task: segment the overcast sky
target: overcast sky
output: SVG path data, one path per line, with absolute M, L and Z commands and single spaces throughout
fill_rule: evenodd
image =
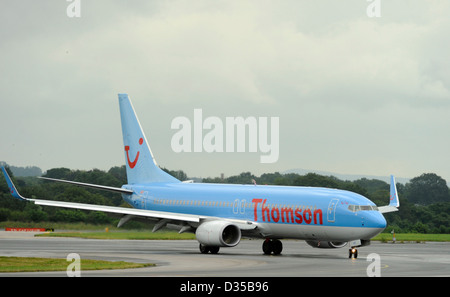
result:
M 270 1 L 195 0 L 171 1 L 80 0 L 80 17 L 68 17 L 67 8 L 71 3 L 64 0 L 2 0 L 0 14 L 0 159 L 17 166 L 35 165 L 45 170 L 57 167 L 77 169 L 104 169 L 125 164 L 117 93 L 129 93 L 159 165 L 175 170 L 182 169 L 190 176 L 227 176 L 249 171 L 256 174 L 300 168 L 351 174 L 417 176 L 425 172 L 434 172 L 450 181 L 450 4 L 448 0 L 413 1 L 401 0 L 378 0 L 380 17 L 369 17 L 367 11 L 372 2 L 364 0 Z M 260 163 L 261 150 L 254 152 L 175 152 L 170 143 L 177 130 L 171 129 L 172 120 L 183 115 L 194 124 L 194 109 L 201 109 L 203 118 L 216 117 L 225 123 L 226 117 L 279 117 L 279 158 L 273 163 Z M 374 14 L 377 7 L 368 10 Z

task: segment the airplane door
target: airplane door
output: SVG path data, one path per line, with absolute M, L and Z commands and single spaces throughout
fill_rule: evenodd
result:
M 328 222 L 335 222 L 335 213 L 336 207 L 338 203 L 339 199 L 332 199 L 329 204 L 328 207 L 327 214 L 327 218 Z
M 139 195 L 140 196 L 141 204 L 141 209 L 147 209 L 148 206 L 149 208 L 148 201 L 148 191 L 141 191 Z
M 233 213 L 236 214 L 243 214 L 245 213 L 245 209 L 246 201 L 245 199 L 243 200 L 236 199 L 234 202 L 233 207 Z
M 245 212 L 245 207 L 246 201 L 245 199 L 241 201 L 240 212 L 240 214 L 244 214 Z
M 239 210 L 239 199 L 237 199 L 234 201 L 233 208 L 233 212 L 234 214 L 238 214 Z

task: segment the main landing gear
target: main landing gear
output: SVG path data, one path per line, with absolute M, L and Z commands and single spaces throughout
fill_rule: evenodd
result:
M 201 253 L 204 254 L 210 253 L 213 254 L 217 254 L 219 252 L 220 248 L 221 247 L 215 246 L 206 246 L 202 244 L 200 244 L 199 247 Z
M 274 239 L 275 240 L 270 239 L 266 239 L 263 243 L 262 247 L 264 254 L 269 255 L 274 254 L 272 255 L 277 255 L 281 254 L 283 247 L 282 243 L 280 240 Z

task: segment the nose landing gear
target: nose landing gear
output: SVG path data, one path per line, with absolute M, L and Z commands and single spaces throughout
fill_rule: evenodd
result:
M 356 248 L 353 247 L 349 249 L 349 258 L 352 258 L 352 256 L 355 260 L 358 256 L 358 252 Z
M 370 245 L 370 240 L 366 240 L 362 239 L 360 240 L 355 240 L 351 241 L 348 243 L 350 247 L 349 252 L 349 258 L 352 258 L 357 259 L 358 255 L 357 247 L 361 247 Z

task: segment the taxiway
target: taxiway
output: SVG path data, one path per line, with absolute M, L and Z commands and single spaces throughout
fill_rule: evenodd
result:
M 450 276 L 450 243 L 438 243 L 434 242 L 420 243 L 394 244 L 373 242 L 370 246 L 359 248 L 359 259 L 348 259 L 348 248 L 334 249 L 314 249 L 301 240 L 283 240 L 284 249 L 281 256 L 264 256 L 261 249 L 262 240 L 242 240 L 235 248 L 221 248 L 220 253 L 216 255 L 199 253 L 198 242 L 193 240 L 106 240 L 36 237 L 30 233 L 0 231 L 0 256 L 39 257 L 47 257 L 66 258 L 69 253 L 78 253 L 82 259 L 94 259 L 114 261 L 125 261 L 143 263 L 153 263 L 158 266 L 136 269 L 118 270 L 82 271 L 80 276 L 176 276 L 199 277 L 297 277 L 301 276 L 316 277 L 366 277 L 371 261 L 367 261 L 368 255 L 375 253 L 380 256 L 380 276 L 401 277 L 416 276 Z M 67 276 L 66 271 L 61 272 L 15 273 L 0 273 L 0 277 L 13 276 Z

